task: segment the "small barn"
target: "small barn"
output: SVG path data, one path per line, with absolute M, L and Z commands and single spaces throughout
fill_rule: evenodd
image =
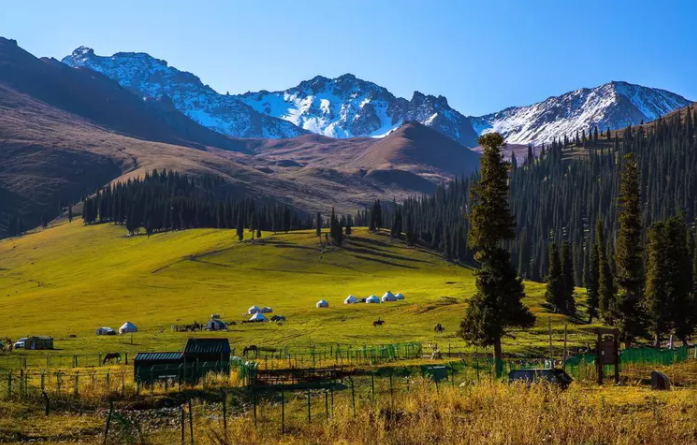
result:
M 267 322 L 268 320 L 261 312 L 257 312 L 247 321 L 252 322 Z
M 24 345 L 24 349 L 29 350 L 49 350 L 54 349 L 54 338 L 47 336 L 30 336 L 26 338 Z
M 359 300 L 355 297 L 353 295 L 348 295 L 344 301 L 344 304 L 353 304 L 358 303 Z
M 177 379 L 186 377 L 185 371 L 183 366 L 184 362 L 184 352 L 148 352 L 146 353 L 137 353 L 133 361 L 134 365 L 134 377 L 137 382 L 146 383 L 151 383 L 161 379 Z
M 132 333 L 138 332 L 138 328 L 132 323 L 128 321 L 122 325 L 119 329 L 119 334 L 123 334 Z
M 382 296 L 381 301 L 384 302 L 390 302 L 397 301 L 397 300 L 394 294 L 393 294 L 389 291 L 388 291 Z
M 189 338 L 184 350 L 184 359 L 186 364 L 190 365 L 196 364 L 197 374 L 200 377 L 209 372 L 222 373 L 230 373 L 230 362 L 231 348 L 227 338 Z
M 228 330 L 228 326 L 226 323 L 219 319 L 213 319 L 209 320 L 205 328 L 206 330 L 211 331 L 224 331 Z
M 262 313 L 272 313 L 273 311 L 274 310 L 270 307 L 263 307 L 261 310 Z
M 326 300 L 322 299 L 316 303 L 316 308 L 327 308 L 329 307 L 329 303 Z
M 101 327 L 97 329 L 96 330 L 95 332 L 97 336 L 103 335 L 116 335 L 116 334 L 115 330 L 109 327 Z
M 258 307 L 260 306 L 252 305 L 248 310 L 248 314 L 252 315 L 261 312 L 261 309 Z
M 380 303 L 380 298 L 375 295 L 371 295 L 370 297 L 366 298 L 366 303 L 370 303 L 368 304 L 375 303 Z
M 404 300 L 405 298 L 403 294 L 401 293 L 397 293 L 396 295 L 395 293 L 395 298 L 398 300 Z

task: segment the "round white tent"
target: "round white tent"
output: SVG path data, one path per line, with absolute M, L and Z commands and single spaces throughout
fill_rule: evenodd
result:
M 354 304 L 358 302 L 358 299 L 352 295 L 350 295 L 344 300 L 344 304 Z
M 366 298 L 366 303 L 380 303 L 380 298 L 375 295 L 371 295 L 370 297 Z
M 268 320 L 261 312 L 257 312 L 248 320 L 251 322 L 267 322 Z
M 389 291 L 387 291 L 382 297 L 381 301 L 384 302 L 390 302 L 395 301 L 397 300 L 394 294 L 393 294 Z
M 261 310 L 262 313 L 272 313 L 273 311 L 273 309 L 269 307 L 263 307 Z
M 252 315 L 253 314 L 260 313 L 261 311 L 261 310 L 258 306 L 254 305 L 248 309 L 248 314 Z
M 119 333 L 122 334 L 138 332 L 138 328 L 132 323 L 128 321 L 122 325 L 119 329 Z
M 329 303 L 326 300 L 322 299 L 323 300 L 319 300 L 316 304 L 316 308 L 327 308 L 329 307 Z
M 403 294 L 401 293 L 397 293 L 396 295 L 395 293 L 395 298 L 398 300 L 404 300 L 405 298 Z

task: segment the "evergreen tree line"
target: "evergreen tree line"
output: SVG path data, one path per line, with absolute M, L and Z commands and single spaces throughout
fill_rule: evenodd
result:
M 618 172 L 622 170 L 626 154 L 633 153 L 638 164 L 640 224 L 643 228 L 681 213 L 692 227 L 697 211 L 697 147 L 694 110 L 690 109 L 685 114 L 656 120 L 647 132 L 643 127 L 629 127 L 613 136 L 607 130 L 602 137 L 595 128 L 586 138 L 583 131 L 578 138 L 565 136 L 542 148 L 537 158 L 530 149 L 527 156 L 519 161 L 514 155 L 509 162 L 510 205 L 515 218 L 516 236 L 512 239 L 504 241 L 520 276 L 537 281 L 545 281 L 549 273 L 551 245 L 566 247 L 568 255 L 565 270 L 570 273 L 576 286 L 586 285 L 592 255 L 607 258 L 609 271 L 614 273 L 620 211 L 616 204 L 620 193 L 620 178 Z M 366 225 L 372 228 L 386 228 L 411 243 L 419 243 L 440 252 L 449 259 L 470 263 L 474 261 L 468 240 L 470 204 L 468 198 L 472 184 L 480 179 L 480 173 L 475 173 L 469 178 L 459 178 L 437 188 L 434 194 L 409 198 L 399 205 L 385 206 L 376 201 L 372 208 L 357 213 L 355 220 L 357 225 Z M 603 252 L 594 252 L 592 246 L 602 230 Z M 649 232 L 641 231 L 641 239 L 644 243 Z M 582 145 L 577 147 L 575 139 Z
M 195 179 L 177 172 L 164 170 L 160 172 L 153 170 L 141 178 L 133 179 L 104 188 L 84 201 L 83 220 L 85 224 L 109 222 L 125 226 L 131 235 L 143 227 L 148 234 L 161 231 L 195 228 L 216 228 L 235 229 L 240 240 L 244 237 L 244 228 L 252 231 L 252 237 L 261 235 L 261 231 L 286 232 L 293 230 L 313 228 L 312 217 L 300 213 L 289 206 L 256 201 L 248 198 L 237 200 L 229 196 L 223 180 L 216 176 L 205 176 Z

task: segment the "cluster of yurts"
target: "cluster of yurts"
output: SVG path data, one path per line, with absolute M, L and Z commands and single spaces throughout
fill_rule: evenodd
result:
M 358 298 L 353 295 L 348 295 L 344 300 L 344 304 L 355 304 L 360 303 L 375 304 L 392 302 L 406 299 L 402 293 L 393 294 L 391 291 L 387 291 L 381 298 L 375 295 L 372 295 L 366 298 Z M 266 313 L 272 313 L 273 309 L 269 307 L 261 307 L 254 305 L 248 309 L 248 314 L 252 316 L 249 320 L 251 322 L 267 321 L 267 318 L 263 315 Z M 330 303 L 323 299 L 316 302 L 316 308 L 328 308 Z

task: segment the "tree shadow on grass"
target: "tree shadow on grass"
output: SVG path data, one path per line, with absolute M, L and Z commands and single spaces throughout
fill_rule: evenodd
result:
M 386 265 L 403 268 L 418 270 L 419 268 L 412 266 L 404 265 L 387 261 L 374 258 L 372 258 L 360 255 L 354 255 L 355 258 L 358 258 L 363 260 L 375 262 Z
M 345 240 L 349 242 L 355 244 L 367 244 L 375 246 L 390 248 L 399 247 L 398 245 L 395 245 L 381 241 L 371 239 L 367 238 L 356 238 L 350 237 Z
M 383 251 L 377 250 L 358 247 L 353 247 L 343 246 L 343 249 L 350 252 L 360 254 L 373 255 L 386 258 L 397 260 L 410 262 L 425 263 L 431 264 L 427 261 L 397 255 L 386 253 Z

